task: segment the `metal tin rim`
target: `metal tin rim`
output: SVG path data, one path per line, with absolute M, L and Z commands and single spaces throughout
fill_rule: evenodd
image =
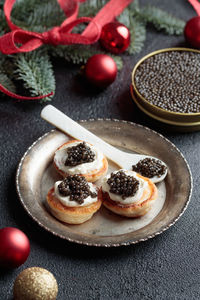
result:
M 133 92 L 132 87 L 131 89 L 131 95 L 134 101 L 140 110 L 141 110 L 146 114 L 152 118 L 153 118 L 161 122 L 171 125 L 180 126 L 178 127 L 185 126 L 189 127 L 196 126 L 200 126 L 200 121 L 198 122 L 186 123 L 188 122 L 183 123 L 185 122 L 177 122 L 165 119 L 162 118 L 154 114 L 153 114 L 147 110 L 141 105 L 140 104 Z

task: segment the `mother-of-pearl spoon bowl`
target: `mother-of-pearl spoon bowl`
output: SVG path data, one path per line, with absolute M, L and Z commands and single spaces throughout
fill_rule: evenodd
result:
M 140 160 L 147 158 L 152 158 L 162 163 L 166 168 L 164 173 L 160 176 L 155 176 L 150 179 L 155 183 L 162 181 L 166 177 L 167 173 L 167 168 L 166 164 L 162 161 L 154 157 L 145 155 L 127 153 L 118 149 L 107 143 L 74 121 L 52 105 L 46 105 L 41 112 L 41 117 L 48 122 L 65 133 L 76 139 L 81 140 L 88 142 L 92 144 L 102 151 L 106 157 L 118 165 L 121 169 L 132 170 L 132 165 L 136 165 Z

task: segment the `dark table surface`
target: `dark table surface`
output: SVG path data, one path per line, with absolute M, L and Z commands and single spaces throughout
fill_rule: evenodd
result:
M 200 257 L 199 244 L 200 223 L 199 219 L 200 211 L 199 201 L 200 197 L 200 178 L 199 167 L 200 133 L 175 133 L 164 130 L 159 124 L 140 112 L 131 99 L 129 91 L 129 87 L 131 80 L 131 72 L 138 59 L 152 51 L 163 48 L 185 45 L 184 37 L 169 36 L 149 28 L 147 32 L 147 38 L 143 51 L 131 57 L 123 54 L 124 67 L 113 84 L 101 92 L 97 92 L 92 87 L 89 91 L 77 77 L 79 67 L 60 61 L 54 61 L 57 88 L 52 104 L 76 120 L 94 118 L 113 118 L 135 122 L 151 128 L 161 133 L 176 145 L 184 155 L 189 164 L 193 177 L 194 188 L 191 200 L 187 210 L 174 226 L 157 237 L 135 245 L 112 248 L 99 248 L 83 246 L 65 241 L 47 232 L 33 221 L 26 213 L 20 203 L 15 188 L 15 175 L 17 166 L 26 149 L 39 137 L 53 128 L 40 118 L 40 110 L 46 105 L 35 102 L 20 102 L 7 98 L 1 98 L 0 104 L 1 144 L 0 177 L 1 181 L 0 190 L 0 228 L 8 226 L 19 228 L 26 233 L 30 240 L 31 252 L 26 262 L 19 268 L 7 271 L 0 269 L 0 299 L 12 299 L 12 289 L 15 278 L 23 269 L 34 266 L 46 268 L 54 274 L 58 282 L 59 288 L 58 299 L 159 299 L 195 299 L 200 299 L 200 274 L 199 269 Z M 195 15 L 194 10 L 186 0 L 170 0 L 166 1 L 152 0 L 147 2 L 170 12 L 186 21 Z M 146 4 L 145 0 L 140 4 Z

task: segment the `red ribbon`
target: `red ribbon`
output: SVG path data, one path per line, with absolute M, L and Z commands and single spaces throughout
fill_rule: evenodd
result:
M 29 52 L 38 48 L 43 44 L 60 45 L 83 44 L 91 44 L 95 42 L 99 39 L 101 32 L 101 27 L 110 22 L 124 10 L 133 0 L 110 0 L 99 12 L 93 19 L 88 17 L 77 18 L 78 14 L 79 2 L 83 2 L 87 0 L 57 0 L 60 6 L 63 10 L 67 18 L 60 26 L 57 26 L 43 33 L 31 32 L 20 28 L 11 22 L 11 14 L 13 6 L 16 0 L 6 0 L 4 6 L 4 13 L 9 27 L 12 31 L 0 37 L 0 51 L 5 54 L 11 54 L 25 52 Z M 0 91 L 1 91 L 12 97 L 23 100 L 32 99 L 41 99 L 49 96 L 53 94 L 53 92 L 47 95 L 36 97 L 24 97 L 10 92 L 0 84 Z M 87 23 L 89 24 L 84 31 L 80 34 L 71 33 L 72 29 L 80 23 Z M 20 43 L 20 46 L 16 45 Z
M 198 16 L 200 16 L 200 2 L 199 4 L 198 0 L 188 0 L 195 10 Z

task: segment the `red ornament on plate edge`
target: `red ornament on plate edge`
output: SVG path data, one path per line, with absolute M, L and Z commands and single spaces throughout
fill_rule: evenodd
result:
M 100 42 L 103 48 L 104 48 L 112 53 L 118 54 L 123 52 L 129 47 L 130 43 L 130 32 L 128 28 L 123 24 L 118 22 L 112 22 L 108 23 L 103 26 L 100 38 Z
M 30 251 L 30 243 L 28 237 L 20 230 L 16 228 L 12 227 L 7 227 L 0 229 L 0 266 L 7 268 L 15 268 L 21 265 L 25 262 L 29 255 Z

